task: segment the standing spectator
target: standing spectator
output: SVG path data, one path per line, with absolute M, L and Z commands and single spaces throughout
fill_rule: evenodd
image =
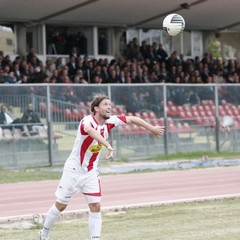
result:
M 20 68 L 19 63 L 15 63 L 13 66 L 13 71 L 14 75 L 18 82 L 20 80 L 21 76 Z
M 27 55 L 27 62 L 30 63 L 35 67 L 39 66 L 40 62 L 41 61 L 37 58 L 35 49 L 33 48 L 32 47 Z
M 168 56 L 167 52 L 163 49 L 163 46 L 160 42 L 159 47 L 157 51 L 157 55 L 160 62 L 166 62 L 166 60 Z
M 146 58 L 147 58 L 148 52 L 148 46 L 146 42 L 147 41 L 142 41 L 142 43 L 140 47 L 140 51 L 141 51 L 143 57 Z
M 207 79 L 209 75 L 209 71 L 208 66 L 209 65 L 205 64 L 203 70 L 201 74 L 201 78 L 203 83 L 207 83 Z
M 126 41 L 126 32 L 122 33 L 122 34 L 120 38 L 120 42 L 119 47 L 122 58 L 123 57 L 127 56 L 126 55 L 127 44 Z
M 30 66 L 25 60 L 22 64 L 21 70 L 22 76 L 26 76 L 29 81 L 29 79 L 30 77 L 32 73 L 31 74 L 30 67 Z
M 53 62 L 48 62 L 45 70 L 46 75 L 50 78 L 53 76 L 54 66 L 52 63 Z
M 103 66 L 102 69 L 101 73 L 101 77 L 103 81 L 103 83 L 108 83 L 109 81 L 109 75 L 107 66 Z
M 84 33 L 80 32 L 76 35 L 78 35 L 78 41 L 79 55 L 86 55 L 87 53 L 88 44 L 86 36 L 85 37 Z
M 101 32 L 98 40 L 98 46 L 99 54 L 103 54 L 103 55 L 107 54 L 107 40 L 105 34 L 106 33 Z
M 84 67 L 86 67 L 86 70 L 84 72 L 84 78 L 89 82 L 87 83 L 91 83 L 92 82 L 95 75 L 94 65 L 92 60 L 88 60 L 86 64 L 88 64 Z
M 55 68 L 61 70 L 64 68 L 63 60 L 62 57 L 61 57 L 57 58 L 57 59 L 55 63 Z
M 119 77 L 120 83 L 126 83 L 125 71 L 124 73 L 124 71 L 120 71 L 120 76 Z
M 62 34 L 61 34 L 57 31 L 53 33 L 53 39 L 54 53 L 57 54 L 63 54 L 64 50 L 65 39 L 64 38 Z
M 77 70 L 76 61 L 76 57 L 73 56 L 73 54 L 70 58 L 70 60 L 67 64 L 68 70 L 68 74 L 71 80 L 72 79 L 73 79 L 75 75 Z

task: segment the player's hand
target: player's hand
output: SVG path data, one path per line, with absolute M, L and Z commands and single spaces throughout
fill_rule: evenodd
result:
M 110 144 L 106 147 L 108 151 L 108 152 L 106 156 L 107 161 L 108 160 L 113 158 L 113 154 L 114 150 L 111 146 Z
M 153 126 L 151 130 L 151 133 L 156 136 L 158 137 L 163 135 L 165 131 L 165 126 Z

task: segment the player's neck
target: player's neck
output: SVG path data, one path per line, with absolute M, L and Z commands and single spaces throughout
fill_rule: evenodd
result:
M 95 120 L 97 121 L 98 125 L 103 125 L 106 121 L 106 119 L 105 119 L 100 116 L 96 114 L 97 115 L 94 115 Z

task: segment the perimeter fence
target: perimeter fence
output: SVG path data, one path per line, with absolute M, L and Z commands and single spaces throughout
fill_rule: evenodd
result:
M 96 85 L 56 84 L 52 85 L 46 84 L 37 84 L 33 85 L 0 85 L 0 105 L 6 105 L 10 114 L 16 119 L 20 119 L 30 103 L 40 118 L 42 125 L 37 127 L 33 124 L 24 124 L 24 129 L 30 130 L 25 135 L 20 129 L 19 124 L 0 125 L 0 168 L 15 168 L 35 166 L 45 166 L 63 164 L 71 151 L 79 122 L 86 114 L 90 114 L 90 106 L 92 98 L 98 94 L 105 94 L 109 96 L 112 102 L 112 113 L 118 115 L 136 115 L 155 125 L 166 125 L 166 134 L 161 138 L 156 138 L 141 128 L 128 125 L 114 129 L 109 139 L 116 150 L 115 161 L 120 159 L 135 160 L 149 158 L 172 153 L 203 151 L 240 151 L 239 141 L 240 125 L 240 85 L 234 85 L 228 84 L 224 85 L 214 84 L 202 85 L 174 84 L 128 84 Z M 226 115 L 233 119 L 233 124 L 229 127 L 223 127 L 223 120 Z

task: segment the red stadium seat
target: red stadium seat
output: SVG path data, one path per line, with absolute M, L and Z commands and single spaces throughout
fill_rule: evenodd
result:
M 190 127 L 190 126 L 188 122 L 184 122 L 182 126 L 184 132 L 187 133 L 191 133 L 195 131 Z
M 193 119 L 194 118 L 198 118 L 199 117 L 199 113 L 197 111 L 193 111 L 192 114 Z
M 207 123 L 205 119 L 198 117 L 200 118 L 197 118 L 195 122 L 196 124 L 201 126 L 205 126 Z
M 180 118 L 185 119 L 186 117 L 186 115 L 184 111 L 181 111 L 178 113 Z
M 81 119 L 88 114 L 87 110 L 85 109 L 81 109 L 80 108 L 79 113 Z
M 77 109 L 73 109 L 72 112 L 72 120 L 80 120 L 81 118 L 80 111 Z
M 219 110 L 219 116 L 223 117 L 224 116 L 226 115 L 226 112 L 223 110 Z
M 226 100 L 222 99 L 224 100 L 221 100 L 221 105 L 223 106 L 227 105 L 227 104 Z
M 60 112 L 60 111 L 56 105 L 52 104 L 51 105 L 51 111 L 52 113 L 56 113 Z
M 112 114 L 116 115 L 117 113 L 118 115 L 118 111 L 116 107 L 112 107 L 112 111 L 111 109 Z
M 71 110 L 69 109 L 64 109 L 63 111 L 65 120 L 72 120 L 73 119 Z
M 233 113 L 231 109 L 230 108 L 225 110 L 226 114 L 226 115 L 233 116 Z
M 211 110 L 214 115 L 215 113 L 215 106 L 213 105 L 210 106 L 210 112 Z
M 85 103 L 83 102 L 79 102 L 79 106 L 84 108 L 85 107 Z
M 198 111 L 204 111 L 203 105 L 202 107 L 201 105 L 197 107 Z
M 85 103 L 85 107 L 90 108 L 91 104 L 91 103 L 92 102 L 88 101 L 86 102 Z
M 183 122 L 183 123 L 178 122 L 177 125 L 177 129 L 179 133 L 191 133 L 195 131 L 191 128 L 187 122 Z
M 39 111 L 42 112 L 46 112 L 46 103 L 42 102 L 40 102 L 39 105 Z
M 148 113 L 146 112 L 142 112 L 141 114 L 141 118 L 145 120 L 148 120 L 149 118 Z
M 209 117 L 209 125 L 213 127 L 216 127 L 216 121 L 215 117 L 211 117 L 210 119 Z
M 203 105 L 204 111 L 210 111 L 210 107 L 208 105 L 204 105 L 204 107 Z
M 172 117 L 174 117 L 178 116 L 178 111 L 176 106 L 169 106 L 168 109 L 168 115 Z
M 169 123 L 168 126 L 168 132 L 171 133 L 177 133 L 178 131 L 178 130 L 174 123 Z
M 173 106 L 174 106 L 173 102 L 171 101 L 167 101 L 167 105 L 168 107 Z
M 208 104 L 207 100 L 202 100 L 201 103 L 201 104 L 204 108 L 207 104 L 208 106 Z
M 151 111 L 150 113 L 149 111 L 149 118 L 152 119 L 157 118 L 156 114 L 155 113 Z
M 189 119 L 193 118 L 192 112 L 189 110 L 185 112 L 185 116 L 187 116 L 184 118 Z
M 134 115 L 140 118 L 141 118 L 141 114 L 139 112 L 135 112 Z
M 206 118 L 206 113 L 203 111 L 199 111 L 198 113 L 201 118 Z
M 211 111 L 209 110 L 205 112 L 206 117 L 212 117 L 213 115 Z
M 208 100 L 208 105 L 209 107 L 214 106 L 214 104 L 213 100 Z

